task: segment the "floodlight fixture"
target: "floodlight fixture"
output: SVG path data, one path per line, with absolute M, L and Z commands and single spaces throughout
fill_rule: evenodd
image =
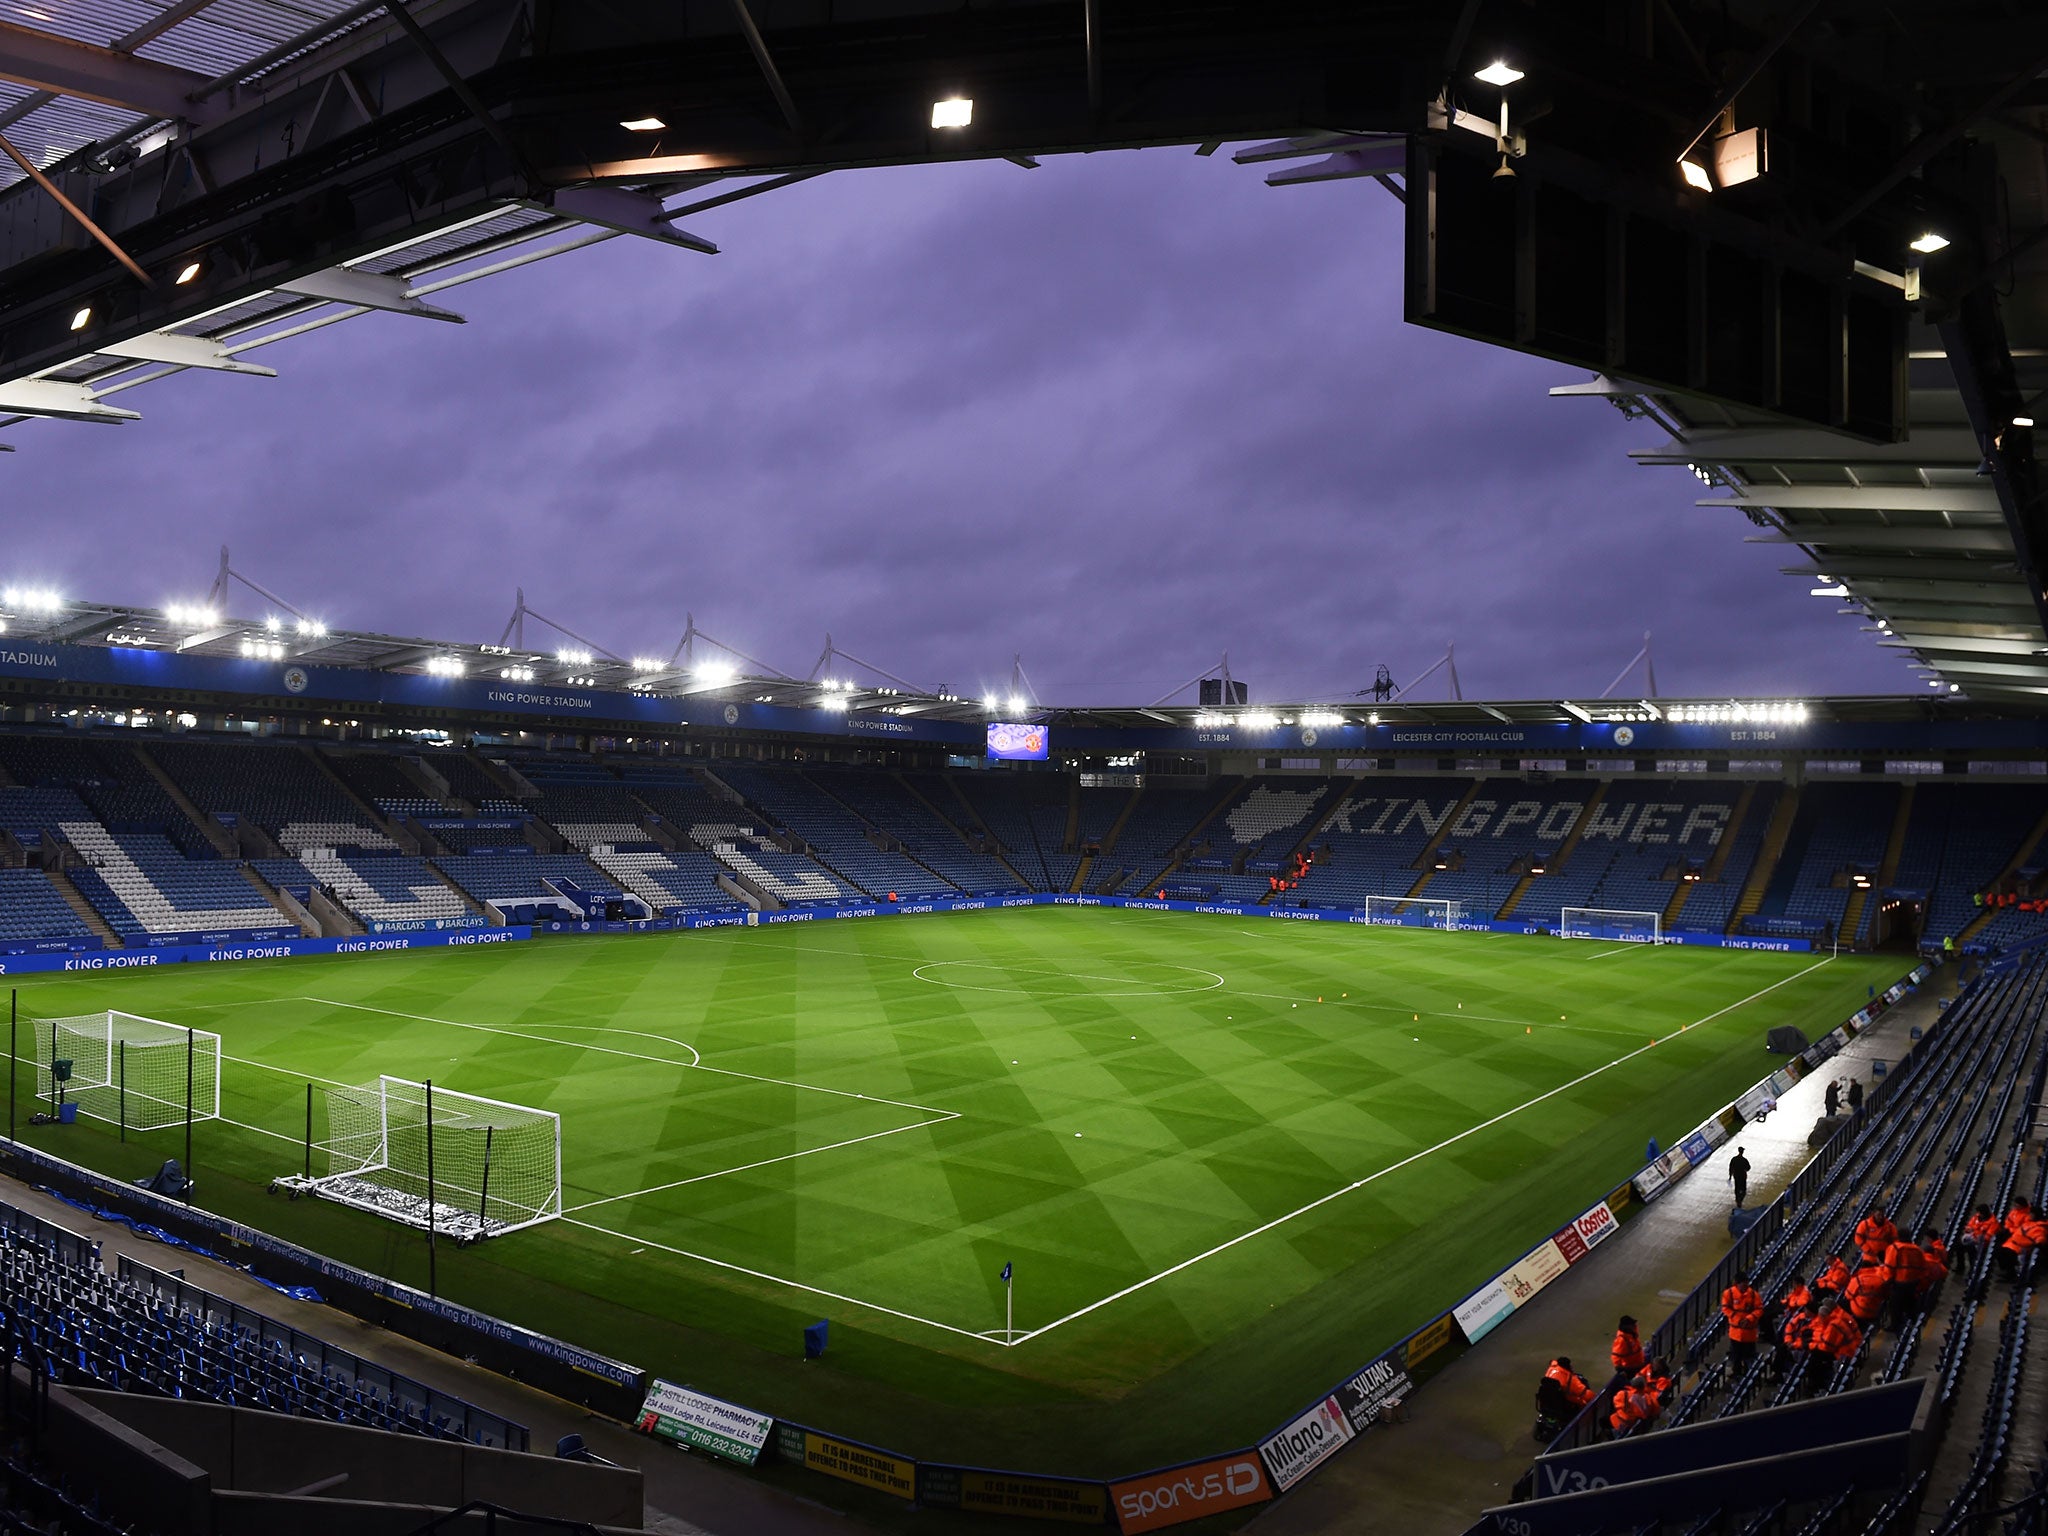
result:
M 265 617 L 264 626 L 267 631 L 274 633 L 279 632 L 282 627 L 282 618 L 274 613 Z
M 1685 159 L 1679 163 L 1686 184 L 1696 190 L 1710 192 L 1715 190 L 1713 179 L 1710 173 L 1704 165 L 1695 160 Z
M 1008 700 L 1009 709 L 1013 713 L 1021 713 L 1027 708 L 1027 702 L 1021 695 L 1011 694 Z
M 995 694 L 984 695 L 982 702 L 985 711 L 994 712 L 1000 707 L 1000 701 Z
M 695 667 L 695 675 L 699 681 L 714 686 L 721 686 L 732 683 L 737 677 L 737 669 L 727 663 L 709 663 Z
M 508 681 L 521 682 L 531 682 L 534 678 L 534 673 L 530 667 L 518 666 L 506 666 L 499 670 L 500 677 Z
M 1947 248 L 1951 243 L 1947 237 L 1930 230 L 1909 242 L 1909 248 L 1923 254 L 1932 254 Z
M 198 721 L 196 715 L 188 712 L 177 715 L 177 723 L 181 728 L 189 730 L 196 728 Z
M 1838 598 L 1848 595 L 1848 587 L 1843 584 L 1838 583 L 1830 585 L 1817 586 L 1810 589 L 1810 595 L 1817 597 L 1829 597 Z
M 2033 428 L 2036 424 L 2035 418 L 2030 415 L 2017 415 L 2012 418 L 2011 425 L 2020 428 Z
M 328 632 L 326 624 L 322 621 L 307 619 L 302 617 L 297 620 L 295 628 L 297 633 L 302 636 L 319 637 L 325 636 Z
M 1254 711 L 1243 714 L 1238 717 L 1238 723 L 1246 728 L 1263 730 L 1277 727 L 1280 722 L 1278 716 L 1270 712 Z
M 1950 693 L 1956 693 L 1960 692 L 1960 684 L 1952 682 L 1947 686 Z
M 73 332 L 81 331 L 89 325 L 93 317 L 92 307 L 88 305 L 77 310 L 72 317 L 69 328 Z
M 1514 68 L 1504 60 L 1497 59 L 1485 68 L 1475 72 L 1475 78 L 1504 89 L 1508 86 L 1525 78 L 1525 72 Z
M 631 662 L 631 666 L 634 671 L 640 673 L 651 673 L 663 671 L 668 669 L 668 664 L 660 659 L 647 657 L 634 657 Z
M 178 273 L 174 281 L 179 286 L 188 285 L 196 280 L 203 273 L 203 263 L 197 260 L 193 260 L 184 265 Z
M 850 701 L 845 694 L 833 694 L 821 701 L 821 707 L 829 711 L 843 712 L 848 709 Z
M 466 669 L 460 658 L 450 655 L 437 655 L 428 657 L 425 664 L 427 672 L 431 675 L 446 677 L 459 677 L 464 675 Z
M 971 125 L 974 105 L 972 99 L 957 96 L 934 101 L 931 112 L 931 125 L 933 129 L 962 129 Z
M 637 132 L 650 132 L 661 131 L 667 127 L 666 123 L 658 117 L 650 115 L 634 119 L 621 121 L 620 126 L 627 130 Z
M 209 628 L 219 623 L 220 617 L 218 611 L 207 605 L 174 603 L 167 606 L 165 611 L 168 621 L 173 625 L 194 629 Z
M 575 648 L 566 648 L 557 651 L 556 658 L 560 662 L 573 665 L 587 665 L 592 661 L 591 651 Z
M 1332 711 L 1308 711 L 1300 716 L 1300 724 L 1305 727 L 1314 728 L 1330 728 L 1342 726 L 1346 723 L 1343 714 Z

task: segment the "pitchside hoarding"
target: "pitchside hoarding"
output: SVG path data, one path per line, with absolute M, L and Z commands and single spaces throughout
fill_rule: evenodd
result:
M 757 1463 L 773 1426 L 773 1418 L 657 1378 L 652 1384 L 635 1424 L 640 1431 L 749 1466 Z
M 1098 1482 L 1060 1479 L 991 1470 L 920 1462 L 917 1466 L 917 1502 L 922 1506 L 961 1509 L 975 1513 L 1101 1526 L 1105 1522 L 1109 1506 L 1107 1486 Z
M 1162 1470 L 1112 1483 L 1109 1491 L 1119 1527 L 1126 1535 L 1160 1529 L 1272 1499 L 1274 1493 L 1256 1451 L 1249 1449 L 1230 1455 Z
M 1284 1492 L 1337 1452 L 1356 1433 L 1334 1395 L 1320 1401 L 1262 1442 L 1258 1448 L 1276 1489 Z

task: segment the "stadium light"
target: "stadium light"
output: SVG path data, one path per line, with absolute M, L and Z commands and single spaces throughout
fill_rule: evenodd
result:
M 2022 428 L 2033 428 L 2036 424 L 2035 418 L 2030 415 L 2015 415 L 2010 422 L 2012 426 Z
M 267 616 L 264 621 L 264 628 L 271 633 L 278 633 L 282 628 L 282 620 L 280 616 L 272 614 Z
M 1475 72 L 1475 78 L 1484 82 L 1504 89 L 1508 86 L 1525 78 L 1525 72 L 1515 69 L 1504 60 L 1497 60 L 1485 68 Z
M 1684 179 L 1687 185 L 1697 190 L 1711 192 L 1715 189 L 1712 178 L 1705 166 L 1694 160 L 1686 159 L 1679 162 Z
M 655 658 L 643 657 L 634 657 L 631 662 L 631 667 L 635 672 L 644 673 L 653 673 L 668 670 L 668 663 Z
M 63 607 L 63 599 L 51 589 L 10 587 L 0 592 L 0 603 L 9 608 L 29 612 L 53 612 Z
M 203 263 L 198 260 L 193 260 L 182 267 L 175 279 L 175 284 L 181 286 L 190 284 L 200 276 L 203 270 Z
M 240 654 L 246 658 L 259 659 L 281 659 L 285 650 L 281 643 L 244 635 L 240 641 Z
M 1380 722 L 1380 718 L 1377 712 L 1373 712 L 1368 714 L 1368 725 L 1377 726 Z
M 196 715 L 188 712 L 179 714 L 176 722 L 181 728 L 189 730 L 196 728 L 198 723 Z
M 843 712 L 848 709 L 850 701 L 846 695 L 834 693 L 822 700 L 820 706 L 829 711 Z
M 982 702 L 984 709 L 990 712 L 996 711 L 1000 706 L 1000 702 L 997 696 L 991 694 L 984 696 Z
M 1945 236 L 1930 230 L 1909 242 L 1909 248 L 1923 254 L 1933 254 L 1948 247 L 1951 243 Z
M 1011 713 L 1023 713 L 1027 706 L 1026 700 L 1020 695 L 1014 693 L 1009 697 L 1008 704 Z
M 575 648 L 566 648 L 557 651 L 556 659 L 562 663 L 574 665 L 588 665 L 592 660 L 592 653 L 587 650 Z
M 168 621 L 174 625 L 195 629 L 209 628 L 220 623 L 219 611 L 208 605 L 175 603 L 167 606 L 165 611 Z
M 1300 716 L 1300 724 L 1305 727 L 1316 728 L 1329 728 L 1340 727 L 1346 723 L 1345 717 L 1340 713 L 1328 711 L 1309 711 Z
M 627 130 L 637 132 L 649 132 L 660 131 L 668 127 L 662 119 L 651 115 L 630 120 L 622 120 L 620 126 Z
M 728 663 L 709 663 L 694 668 L 698 680 L 709 685 L 720 686 L 733 682 L 737 675 L 736 669 Z
M 534 674 L 531 668 L 520 666 L 507 666 L 500 669 L 499 676 L 505 680 L 517 682 L 531 682 L 534 678 Z
M 1271 729 L 1277 727 L 1280 723 L 1278 716 L 1269 712 L 1255 711 L 1239 715 L 1238 723 L 1248 729 Z
M 974 104 L 971 98 L 951 97 L 934 102 L 931 111 L 931 125 L 933 129 L 961 129 L 971 125 Z
M 73 332 L 81 331 L 89 325 L 93 316 L 92 306 L 85 306 L 77 310 L 71 320 L 69 329 Z
M 302 636 L 323 637 L 329 632 L 324 622 L 300 618 L 296 624 L 296 632 Z
M 446 677 L 458 677 L 464 675 L 466 669 L 462 661 L 457 657 L 445 655 L 438 655 L 427 658 L 424 669 L 431 675 Z

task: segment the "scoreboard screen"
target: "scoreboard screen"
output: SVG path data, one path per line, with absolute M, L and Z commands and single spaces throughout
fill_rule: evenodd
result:
M 990 723 L 987 727 L 987 754 L 990 759 L 1042 761 L 1048 758 L 1048 730 L 1044 725 L 1027 723 Z

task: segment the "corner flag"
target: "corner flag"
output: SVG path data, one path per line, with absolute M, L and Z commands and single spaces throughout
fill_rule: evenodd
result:
M 1012 1282 L 1013 1266 L 1007 1260 L 1000 1274 L 999 1279 L 1006 1284 Z

